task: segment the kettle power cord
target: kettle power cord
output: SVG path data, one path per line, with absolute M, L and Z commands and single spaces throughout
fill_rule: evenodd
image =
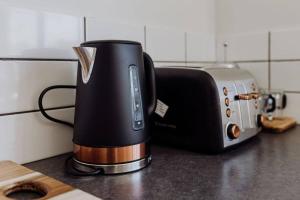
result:
M 46 113 L 46 112 L 43 106 L 43 99 L 46 93 L 50 91 L 50 90 L 61 89 L 76 89 L 76 86 L 68 85 L 54 85 L 56 86 L 51 86 L 44 89 L 40 95 L 38 101 L 39 108 L 43 116 L 47 118 L 49 120 L 58 123 L 63 124 L 72 128 L 74 128 L 74 124 L 73 124 L 69 122 L 54 118 Z
M 59 89 L 76 89 L 77 87 L 73 85 L 53 85 L 55 86 L 51 86 L 44 89 L 41 93 L 38 100 L 38 104 L 40 111 L 44 117 L 51 121 L 58 123 L 74 128 L 74 124 L 73 123 L 58 119 L 55 118 L 47 114 L 47 113 L 43 105 L 43 99 L 46 93 L 52 90 Z M 95 167 L 88 167 L 89 169 L 89 171 L 84 171 L 77 168 L 74 164 L 73 155 L 70 155 L 65 161 L 65 169 L 66 173 L 75 176 L 92 176 L 101 175 L 103 174 L 103 170 Z

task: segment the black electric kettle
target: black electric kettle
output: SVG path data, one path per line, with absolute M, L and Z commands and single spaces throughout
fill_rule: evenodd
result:
M 139 170 L 147 166 L 151 161 L 151 157 L 149 143 L 150 138 L 149 129 L 149 117 L 154 111 L 156 104 L 155 77 L 153 62 L 150 56 L 142 51 L 142 47 L 140 43 L 131 41 L 121 41 L 111 40 L 109 41 L 91 41 L 83 43 L 78 47 L 73 48 L 79 59 L 79 64 L 77 76 L 77 86 L 53 86 L 45 89 L 42 93 L 39 100 L 40 109 L 44 116 L 53 121 L 72 126 L 74 124 L 53 118 L 44 111 L 42 104 L 43 97 L 47 91 L 58 88 L 77 88 L 76 94 L 74 132 L 73 142 L 74 148 L 73 162 L 76 170 L 81 172 L 85 170 L 90 171 L 90 167 L 98 173 L 111 174 L 122 173 Z

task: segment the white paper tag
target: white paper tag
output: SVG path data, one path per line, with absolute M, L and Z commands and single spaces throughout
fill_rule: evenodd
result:
M 164 117 L 168 110 L 169 106 L 168 106 L 164 103 L 158 99 L 157 100 L 157 104 L 155 112 L 157 114 L 161 117 L 164 118 Z

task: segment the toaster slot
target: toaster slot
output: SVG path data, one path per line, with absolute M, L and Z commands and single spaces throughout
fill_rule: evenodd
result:
M 243 99 L 241 100 L 236 101 L 239 105 L 241 113 L 242 127 L 242 129 L 250 128 L 252 127 L 251 124 L 252 124 L 249 112 L 249 100 L 245 99 L 244 101 Z M 248 94 L 248 92 L 244 85 L 241 81 L 235 81 L 235 84 L 238 95 L 244 95 Z
M 250 125 L 251 128 L 255 128 L 256 126 L 256 122 L 257 116 L 259 113 L 259 102 L 258 98 L 252 98 L 252 99 L 248 101 L 248 105 L 250 121 L 251 124 Z M 244 85 L 246 89 L 249 94 L 257 94 L 258 97 L 258 90 L 255 82 L 254 79 L 250 80 L 245 80 Z

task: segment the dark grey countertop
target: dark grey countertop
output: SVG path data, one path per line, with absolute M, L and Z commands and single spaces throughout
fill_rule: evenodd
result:
M 171 148 L 156 146 L 152 146 L 152 153 L 153 159 L 152 163 L 148 168 L 134 173 L 122 175 L 74 178 L 64 174 L 64 161 L 68 155 L 63 155 L 25 165 L 34 170 L 41 172 L 87 192 L 95 195 L 104 199 L 198 199 L 219 199 L 223 200 L 244 199 L 262 199 L 266 200 L 273 199 L 283 200 L 288 199 L 300 199 L 300 126 L 282 134 L 261 133 L 259 136 L 236 148 L 219 155 L 205 155 Z

